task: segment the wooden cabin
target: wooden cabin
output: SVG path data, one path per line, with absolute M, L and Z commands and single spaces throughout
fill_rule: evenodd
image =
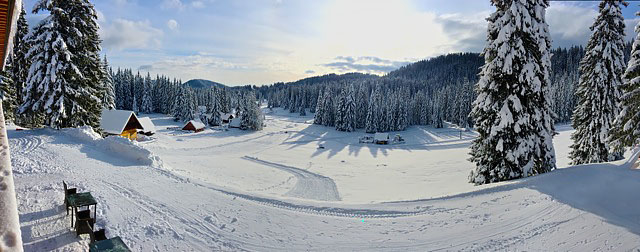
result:
M 204 130 L 205 129 L 205 125 L 202 122 L 194 120 L 191 120 L 187 122 L 182 129 L 183 130 L 191 131 L 196 132 L 200 132 Z
M 138 130 L 142 130 L 144 128 L 138 119 L 133 111 L 121 110 L 102 110 L 102 114 L 100 122 L 100 127 L 104 133 L 104 134 L 108 136 L 113 135 L 121 136 L 127 138 L 131 140 L 136 140 Z
M 221 113 L 221 117 L 222 123 L 229 123 L 235 118 L 234 114 L 230 113 Z
M 385 144 L 385 145 L 390 143 L 390 138 L 388 133 L 375 133 L 374 138 L 374 143 L 377 144 Z

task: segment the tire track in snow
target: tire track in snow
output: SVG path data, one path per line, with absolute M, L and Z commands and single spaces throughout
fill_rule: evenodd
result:
M 254 157 L 245 156 L 241 158 L 256 163 L 265 165 L 290 173 L 296 177 L 297 181 L 294 187 L 284 195 L 294 197 L 308 199 L 326 201 L 340 201 L 340 197 L 335 183 L 331 178 L 310 172 L 302 169 L 262 160 Z
M 41 137 L 33 136 L 24 136 L 26 137 L 14 138 L 10 139 L 10 146 L 13 151 L 18 151 L 24 153 L 29 153 L 41 146 L 43 143 L 43 141 Z

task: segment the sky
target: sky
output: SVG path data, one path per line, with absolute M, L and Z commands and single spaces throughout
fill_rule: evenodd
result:
M 453 52 L 481 52 L 485 42 L 487 23 L 485 19 L 494 9 L 487 0 L 235 0 L 93 0 L 97 12 L 103 51 L 113 68 L 129 68 L 142 73 L 161 74 L 185 81 L 191 79 L 206 79 L 229 85 L 259 85 L 293 81 L 303 78 L 330 73 L 362 72 L 381 75 L 415 61 Z M 589 28 L 597 15 L 597 1 L 552 1 L 546 15 L 554 47 L 566 47 L 574 45 L 585 45 L 591 32 Z M 630 6 L 623 9 L 626 25 L 627 41 L 635 37 L 634 28 L 640 19 L 633 14 L 640 10 L 637 2 L 630 2 Z M 32 26 L 44 18 L 48 13 L 30 13 L 36 0 L 24 0 L 28 23 Z

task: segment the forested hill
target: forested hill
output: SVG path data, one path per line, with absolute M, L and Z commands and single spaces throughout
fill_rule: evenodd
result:
M 387 74 L 386 77 L 400 77 L 413 80 L 423 81 L 429 83 L 446 83 L 455 82 L 461 79 L 476 80 L 480 69 L 484 62 L 483 57 L 478 53 L 453 53 L 419 61 L 402 67 Z
M 214 87 L 223 88 L 226 86 L 223 84 L 208 80 L 200 79 L 193 79 L 188 81 L 183 84 L 192 88 L 210 88 Z
M 259 98 L 268 100 L 270 107 L 283 107 L 293 113 L 307 114 L 305 111 L 316 112 L 316 123 L 348 131 L 354 128 L 365 128 L 369 132 L 402 130 L 410 125 L 433 125 L 440 128 L 445 120 L 464 127 L 473 125 L 472 119 L 468 116 L 476 96 L 474 88 L 485 59 L 478 53 L 453 53 L 419 61 L 400 68 L 381 77 L 355 73 L 340 75 L 332 74 L 303 79 L 295 82 L 281 83 L 256 88 Z M 575 88 L 579 80 L 579 64 L 585 52 L 581 45 L 568 48 L 561 48 L 552 50 L 550 75 L 552 103 L 552 109 L 557 116 L 554 122 L 561 123 L 571 121 L 576 102 Z M 355 102 L 355 111 L 343 111 L 351 102 Z M 624 48 L 626 62 L 631 46 L 629 42 Z M 354 117 L 355 122 L 345 127 L 343 121 Z

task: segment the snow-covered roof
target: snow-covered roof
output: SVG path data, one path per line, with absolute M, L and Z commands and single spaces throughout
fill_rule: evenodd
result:
M 149 117 L 142 117 L 138 119 L 143 128 L 144 133 L 145 132 L 148 132 L 155 133 L 155 126 Z
M 234 120 L 233 118 L 229 124 L 229 127 L 233 127 L 238 128 L 240 127 L 241 119 L 239 118 L 234 118 Z
M 374 138 L 376 140 L 389 140 L 389 134 L 387 133 L 375 133 Z
M 221 119 L 224 120 L 229 120 L 229 118 L 234 117 L 235 117 L 234 114 L 230 113 L 221 113 Z
M 111 134 L 121 134 L 125 128 L 129 120 L 132 116 L 137 119 L 136 115 L 132 111 L 122 110 L 109 110 L 103 109 L 101 115 L 100 124 L 100 128 L 105 132 Z
M 190 122 L 196 129 L 201 129 L 205 128 L 205 124 L 198 120 L 191 120 L 187 122 L 183 127 L 183 128 L 187 126 Z

